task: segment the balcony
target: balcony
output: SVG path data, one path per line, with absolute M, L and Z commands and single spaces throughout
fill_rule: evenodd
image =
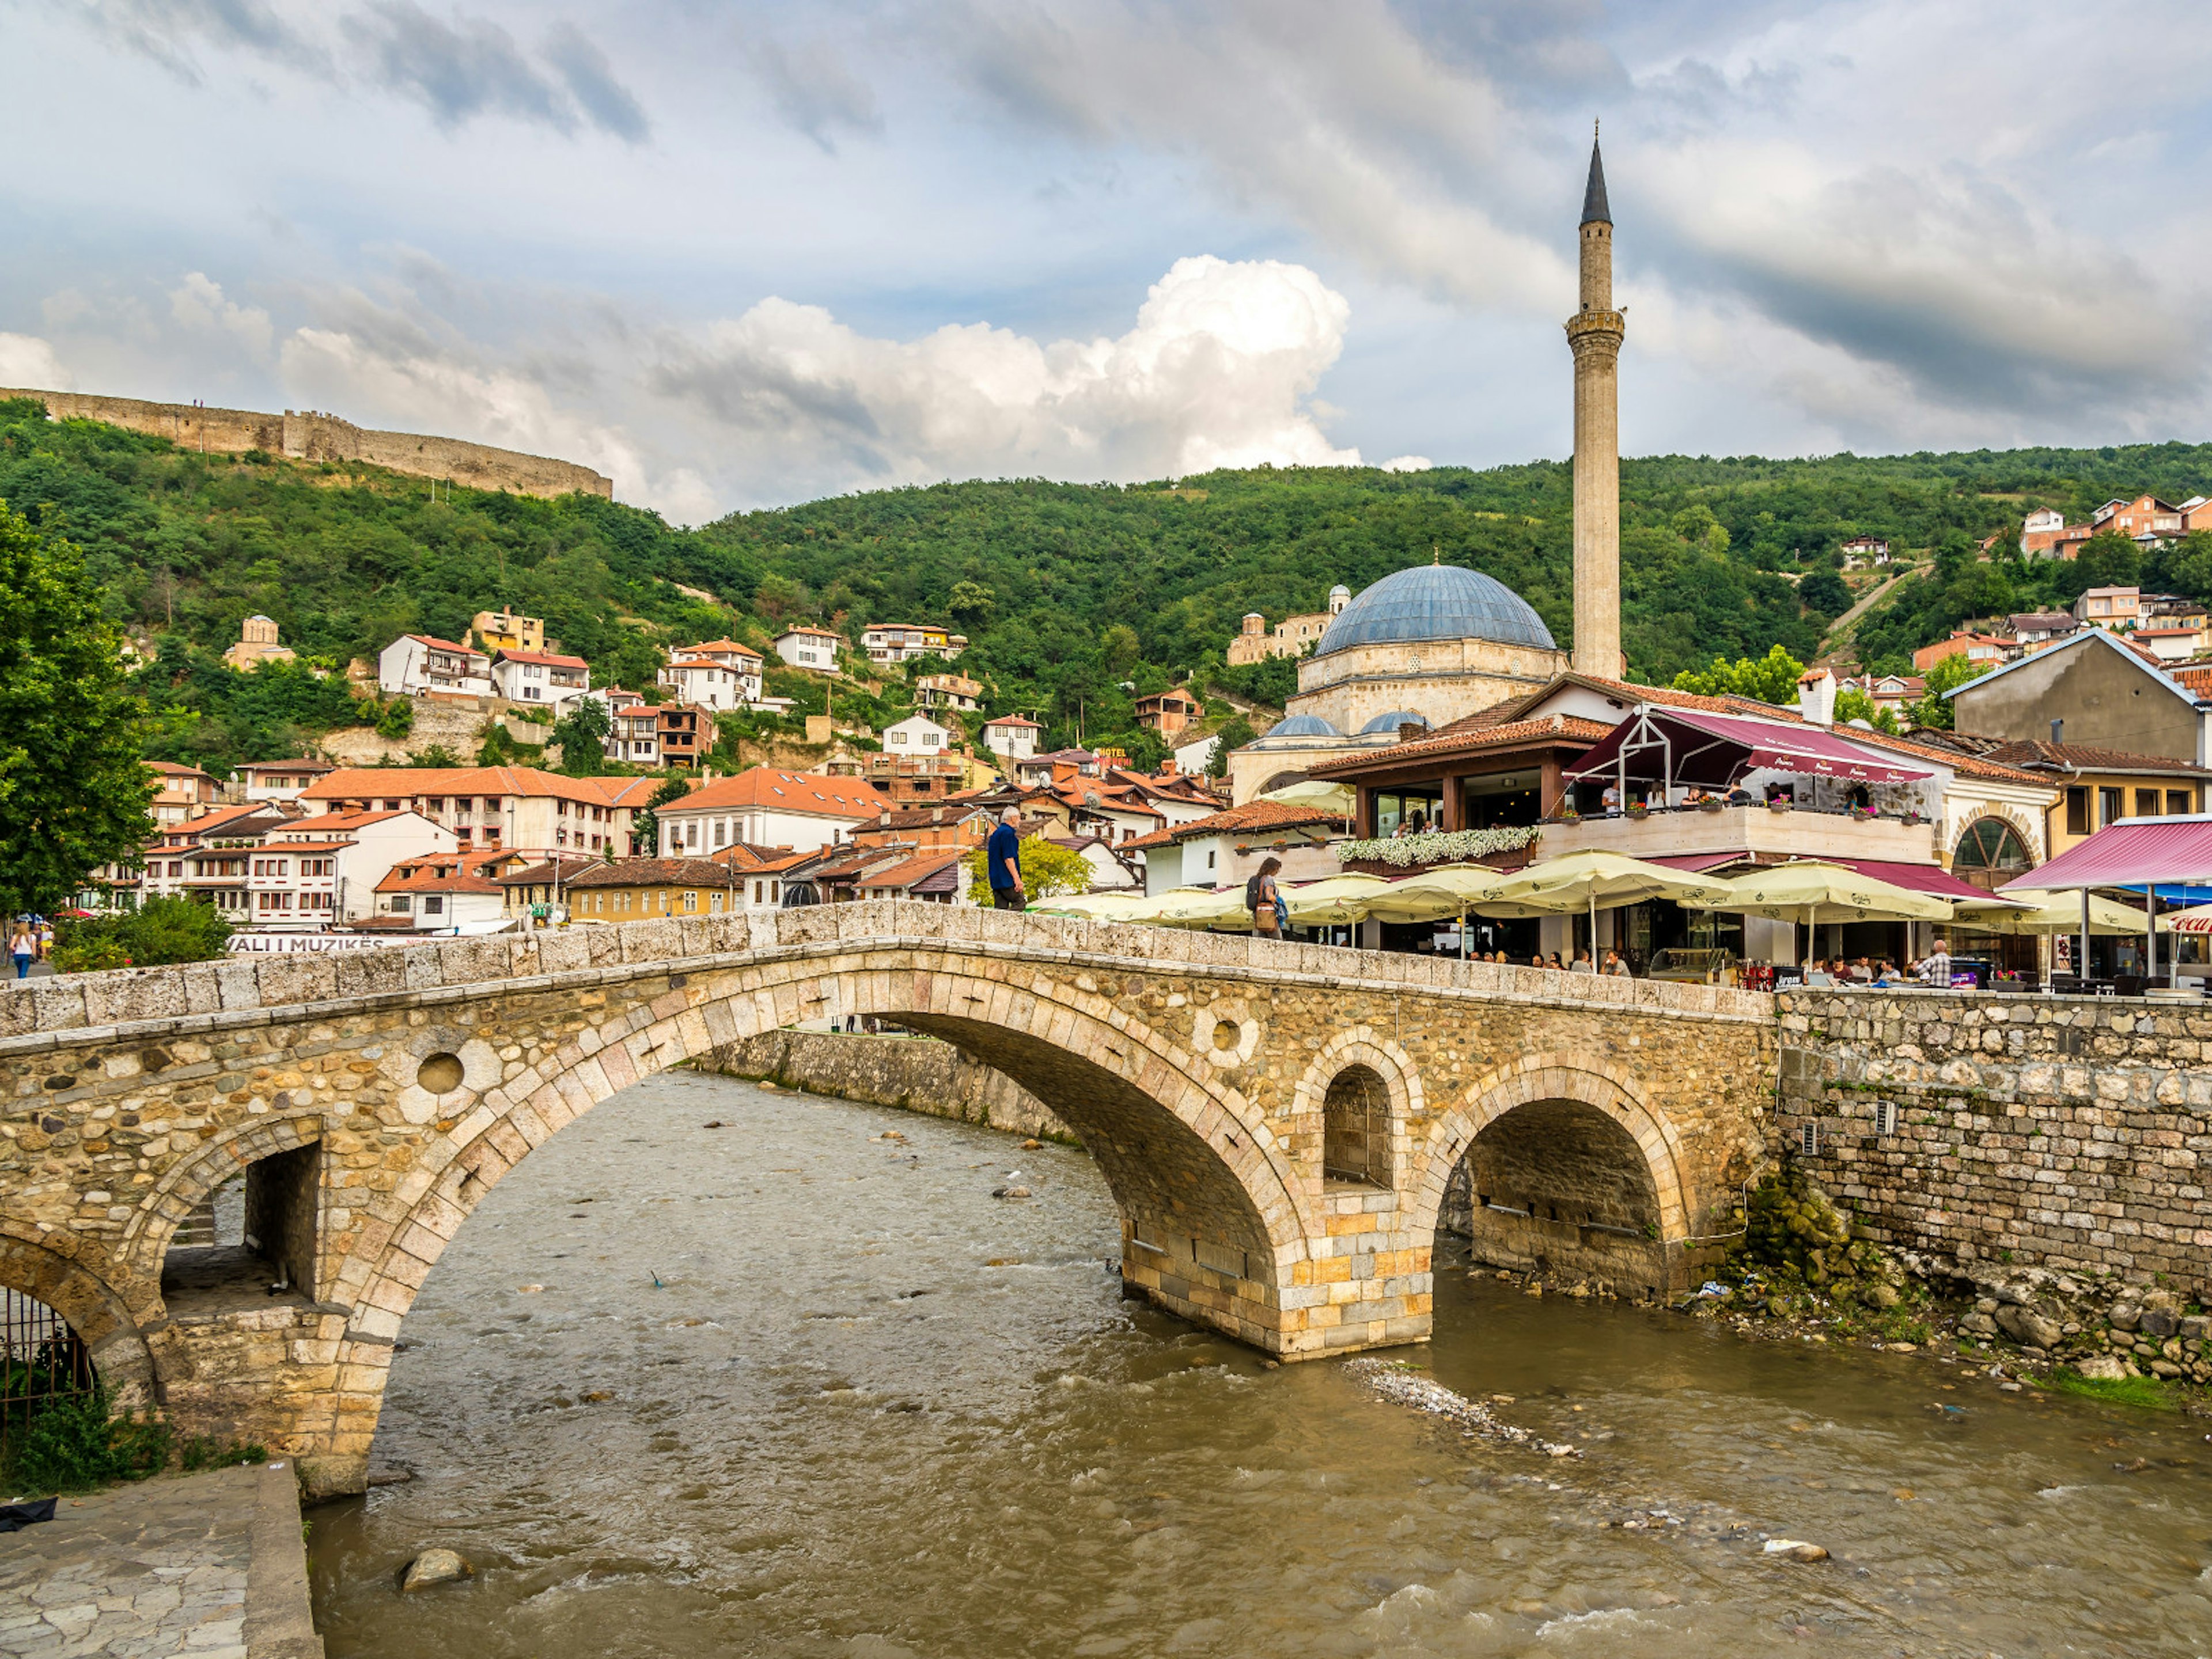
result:
M 1580 850 L 1601 850 L 1649 860 L 1723 851 L 1771 862 L 1793 858 L 1849 858 L 1925 863 L 1936 856 L 1936 830 L 1929 823 L 1910 823 L 1892 816 L 1856 820 L 1842 811 L 1800 807 L 1778 811 L 1762 805 L 1706 810 L 1695 807 L 1655 810 L 1644 818 L 1595 817 L 1542 825 L 1540 857 L 1550 858 Z

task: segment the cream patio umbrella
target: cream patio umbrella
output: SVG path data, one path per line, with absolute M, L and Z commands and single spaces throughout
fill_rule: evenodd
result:
M 2080 933 L 2081 916 L 2078 893 L 2043 890 L 2033 891 L 2014 889 L 2019 904 L 1991 896 L 1988 901 L 1953 900 L 1959 926 L 1973 931 L 2022 935 L 2075 935 Z M 2090 903 L 2091 932 L 2104 936 L 2132 936 L 2143 932 L 2144 913 L 2106 899 L 2093 897 Z M 2191 912 L 2182 912 L 2158 919 L 2161 930 Z M 2190 931 L 2212 932 L 2212 906 L 2203 907 L 2208 926 Z
M 1711 908 L 1711 902 L 1730 892 L 1728 882 L 1603 851 L 1583 850 L 1528 866 L 1500 877 L 1496 895 L 1474 906 L 1477 914 L 1497 919 L 1586 911 L 1589 916 L 1593 959 L 1595 955 L 1595 911 L 1661 897 L 1695 908 Z
M 1122 921 L 1134 919 L 1133 913 L 1148 902 L 1145 895 L 1127 892 L 1105 892 L 1078 895 L 1057 896 L 1040 900 L 1026 908 L 1032 914 L 1066 915 L 1101 921 Z
M 1819 860 L 1794 860 L 1748 872 L 1722 884 L 1729 891 L 1717 902 L 1693 902 L 1691 908 L 1716 909 L 1791 922 L 1805 921 L 1810 933 L 1819 923 L 1899 920 L 1947 921 L 1954 918 L 1952 901 L 1898 886 L 1863 874 L 1844 865 Z
M 1370 902 L 1376 895 L 1387 892 L 1394 884 L 1381 877 L 1361 873 L 1346 873 L 1297 886 L 1281 887 L 1292 925 L 1304 926 L 1337 925 L 1361 921 L 1370 915 Z
M 1414 876 L 1385 884 L 1365 901 L 1367 915 L 1394 921 L 1412 923 L 1463 915 L 1480 901 L 1494 896 L 1504 878 L 1503 872 L 1474 863 L 1437 866 Z

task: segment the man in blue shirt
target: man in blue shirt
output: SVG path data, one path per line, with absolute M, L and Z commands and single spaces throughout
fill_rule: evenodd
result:
M 1018 808 L 1009 805 L 1002 812 L 1000 823 L 992 833 L 986 846 L 986 866 L 994 908 L 1019 911 L 1026 908 L 1020 869 Z

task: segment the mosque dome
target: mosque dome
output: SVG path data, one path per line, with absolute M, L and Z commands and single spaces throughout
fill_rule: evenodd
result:
M 1339 737 L 1342 735 L 1339 728 L 1325 719 L 1316 715 L 1301 714 L 1290 715 L 1273 726 L 1264 736 L 1268 738 L 1282 737 Z
M 1380 714 L 1367 721 L 1360 729 L 1360 735 L 1388 734 L 1395 736 L 1401 726 L 1413 724 L 1426 728 L 1431 724 L 1424 715 L 1409 710 L 1396 710 Z
M 1314 650 L 1316 658 L 1356 647 L 1470 638 L 1553 651 L 1557 644 L 1537 612 L 1510 588 L 1485 574 L 1461 567 L 1412 566 L 1384 578 L 1364 590 L 1331 622 Z

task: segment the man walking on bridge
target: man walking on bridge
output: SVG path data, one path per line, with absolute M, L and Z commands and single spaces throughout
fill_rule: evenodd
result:
M 986 848 L 986 866 L 994 909 L 1024 910 L 1025 900 L 1020 869 L 1019 837 L 1018 833 L 1018 809 L 1011 805 L 1003 810 L 1000 824 L 990 835 Z

